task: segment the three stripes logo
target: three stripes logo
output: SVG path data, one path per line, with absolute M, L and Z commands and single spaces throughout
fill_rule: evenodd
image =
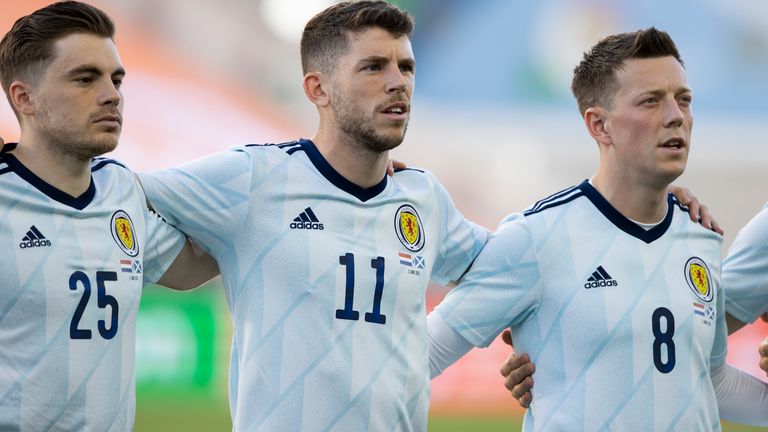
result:
M 595 288 L 599 287 L 616 286 L 618 285 L 617 281 L 612 278 L 605 270 L 602 266 L 598 266 L 597 268 L 587 280 L 584 286 L 587 289 Z
M 310 207 L 308 207 L 296 217 L 290 225 L 290 229 L 301 229 L 320 230 L 324 230 L 323 224 L 319 222 L 319 220 Z
M 46 239 L 44 235 L 33 225 L 32 225 L 27 232 L 18 246 L 23 249 L 27 248 L 42 247 L 51 246 L 50 240 Z

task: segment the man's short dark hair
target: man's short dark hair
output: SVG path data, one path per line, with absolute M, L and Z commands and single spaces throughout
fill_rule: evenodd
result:
M 308 22 L 302 34 L 300 50 L 303 73 L 318 71 L 328 73 L 332 72 L 339 57 L 343 55 L 348 48 L 350 34 L 363 31 L 369 28 L 382 28 L 397 38 L 404 35 L 411 39 L 414 23 L 413 18 L 406 12 L 393 5 L 381 0 L 363 0 L 342 2 L 326 9 L 315 16 Z
M 623 33 L 609 36 L 601 40 L 586 53 L 580 63 L 575 69 L 571 88 L 578 104 L 579 111 L 583 115 L 587 109 L 594 106 L 611 107 L 613 97 L 618 89 L 616 72 L 622 68 L 626 60 L 631 59 L 654 58 L 672 56 L 682 65 L 684 65 L 676 46 L 669 34 L 652 27 L 651 28 L 628 33 Z
M 11 83 L 16 80 L 36 82 L 52 59 L 54 54 L 53 46 L 56 41 L 71 34 L 86 33 L 113 39 L 115 30 L 112 20 L 102 11 L 87 4 L 75 1 L 64 1 L 51 4 L 17 20 L 0 42 L 0 82 L 7 95 Z

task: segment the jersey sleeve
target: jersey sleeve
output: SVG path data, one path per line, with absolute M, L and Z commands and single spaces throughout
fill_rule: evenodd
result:
M 474 346 L 485 347 L 505 328 L 521 323 L 537 309 L 541 296 L 540 273 L 533 244 L 531 232 L 526 225 L 524 216 L 519 214 L 508 217 L 490 238 L 470 269 L 456 288 L 451 291 L 435 310 L 451 327 Z
M 744 323 L 749 323 L 768 310 L 768 206 L 766 206 L 739 232 L 723 262 L 722 277 L 723 286 L 726 293 L 726 303 L 727 312 Z
M 214 255 L 227 249 L 242 225 L 248 210 L 253 171 L 251 155 L 242 148 L 219 153 L 189 163 L 177 168 L 150 173 L 138 174 L 152 208 L 169 222 L 195 241 L 208 252 Z
M 435 190 L 441 215 L 440 232 L 441 239 L 431 280 L 443 285 L 459 280 L 470 266 L 485 244 L 488 238 L 488 230 L 466 219 L 455 206 L 451 198 L 445 189 L 435 180 Z
M 143 256 L 144 280 L 145 283 L 155 283 L 162 277 L 178 255 L 185 244 L 185 237 L 183 233 L 167 223 L 156 213 L 152 210 L 146 209 L 145 216 L 145 224 L 147 236 L 146 245 Z

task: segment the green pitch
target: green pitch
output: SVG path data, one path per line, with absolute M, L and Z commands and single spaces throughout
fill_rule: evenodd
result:
M 140 432 L 165 432 L 170 431 L 203 432 L 231 431 L 231 424 L 227 405 L 221 401 L 216 403 L 193 401 L 181 401 L 173 402 L 143 399 L 138 401 L 135 431 Z M 428 432 L 482 432 L 521 431 L 522 419 L 511 417 L 436 416 L 431 416 L 429 422 Z M 765 432 L 766 428 L 755 428 L 739 426 L 723 423 L 723 432 Z

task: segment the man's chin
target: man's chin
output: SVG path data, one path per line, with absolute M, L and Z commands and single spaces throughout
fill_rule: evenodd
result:
M 374 143 L 370 143 L 370 150 L 381 153 L 392 150 L 400 145 L 403 140 L 403 136 L 397 137 L 386 137 L 388 138 L 381 137 Z
M 379 146 L 382 152 L 391 150 L 397 147 L 403 142 L 406 131 L 407 126 L 403 128 L 391 131 L 389 133 L 379 136 Z
M 118 139 L 119 135 L 115 134 L 115 135 L 101 137 L 91 142 L 87 147 L 90 157 L 96 157 L 113 151 L 117 148 L 118 144 Z

